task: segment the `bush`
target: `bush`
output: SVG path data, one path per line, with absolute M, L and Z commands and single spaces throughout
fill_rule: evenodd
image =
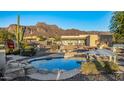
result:
M 81 68 L 82 74 L 99 74 L 101 72 L 109 73 L 113 73 L 119 71 L 119 65 L 113 62 L 103 62 L 96 61 L 92 62 L 85 62 L 84 65 L 83 63 Z
M 24 47 L 25 50 L 30 50 L 35 48 L 32 46 L 28 46 L 30 45 Z
M 91 62 L 85 62 L 84 65 L 83 63 L 81 68 L 82 74 L 87 74 L 85 75 L 92 74 L 99 74 L 99 71 L 98 71 L 96 66 L 95 63 Z
M 102 71 L 106 71 L 108 73 L 112 73 L 118 71 L 119 71 L 119 65 L 113 62 L 104 62 L 96 61 L 94 62 L 98 69 L 98 70 Z
M 114 71 L 115 73 L 115 71 L 119 71 L 119 65 L 115 63 L 111 62 L 110 65 L 110 66 L 113 72 Z
M 101 71 L 104 70 L 104 66 L 105 66 L 104 62 L 98 61 L 93 61 L 97 68 L 97 69 Z
M 14 53 L 14 49 L 12 48 L 6 48 L 6 54 L 8 55 L 9 54 L 13 54 Z
M 25 56 L 31 56 L 35 55 L 36 51 L 34 47 L 29 45 L 25 46 L 24 46 L 21 52 L 22 55 Z
M 14 55 L 19 55 L 20 54 L 20 50 L 19 49 L 15 49 L 13 52 Z
M 56 44 L 55 44 L 51 46 L 51 49 L 54 51 L 60 48 L 60 46 Z
M 119 71 L 119 65 L 115 64 L 117 63 L 111 62 L 105 62 L 105 70 L 107 73 L 111 73 Z

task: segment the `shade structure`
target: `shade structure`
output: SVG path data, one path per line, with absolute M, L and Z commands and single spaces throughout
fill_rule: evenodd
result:
M 96 49 L 98 50 L 93 50 L 85 52 L 82 53 L 84 54 L 93 55 L 100 56 L 109 57 L 109 61 L 111 62 L 112 61 L 116 63 L 117 62 L 117 58 L 115 53 L 109 50 L 105 49 Z
M 124 44 L 114 44 L 113 47 L 118 48 L 124 48 Z
M 93 55 L 106 56 L 114 56 L 115 55 L 112 51 L 105 49 L 96 49 L 98 50 L 94 50 L 83 52 L 85 54 Z

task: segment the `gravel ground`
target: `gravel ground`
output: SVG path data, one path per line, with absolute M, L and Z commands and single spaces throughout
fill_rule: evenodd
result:
M 93 75 L 86 75 L 78 74 L 70 78 L 63 80 L 58 80 L 61 81 L 124 81 L 124 74 L 107 74 Z M 40 81 L 38 80 L 32 79 L 28 77 L 19 77 L 12 80 L 13 81 Z M 51 81 L 50 79 L 49 81 Z
M 86 75 L 78 74 L 76 75 L 71 78 L 64 80 L 65 81 L 123 81 L 124 79 L 124 74 L 107 74 L 93 75 Z

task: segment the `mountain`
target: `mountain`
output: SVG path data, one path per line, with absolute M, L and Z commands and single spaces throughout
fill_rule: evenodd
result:
M 35 24 L 37 25 L 31 26 L 19 26 L 23 28 L 21 29 L 25 29 L 25 33 L 24 36 L 29 36 L 34 35 L 38 36 L 51 37 L 65 35 L 74 35 L 89 34 L 108 34 L 111 32 L 105 32 L 91 31 L 82 31 L 75 29 L 68 29 L 64 30 L 64 29 L 57 27 L 59 26 L 53 25 L 47 25 L 49 24 L 38 22 L 40 23 Z M 0 30 L 5 30 L 9 32 L 14 33 L 16 32 L 16 26 L 18 25 L 14 24 L 10 24 L 12 25 L 8 25 L 10 26 L 5 28 L 0 28 Z

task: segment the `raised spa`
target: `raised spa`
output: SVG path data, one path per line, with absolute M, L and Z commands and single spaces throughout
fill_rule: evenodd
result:
M 53 58 L 49 59 L 40 59 L 32 61 L 31 63 L 34 67 L 35 68 L 39 70 L 43 70 L 44 69 L 49 71 L 58 70 L 62 70 L 66 71 L 76 69 L 74 68 L 79 68 L 81 64 L 80 63 L 81 61 L 75 59 L 71 59 L 57 58 Z

